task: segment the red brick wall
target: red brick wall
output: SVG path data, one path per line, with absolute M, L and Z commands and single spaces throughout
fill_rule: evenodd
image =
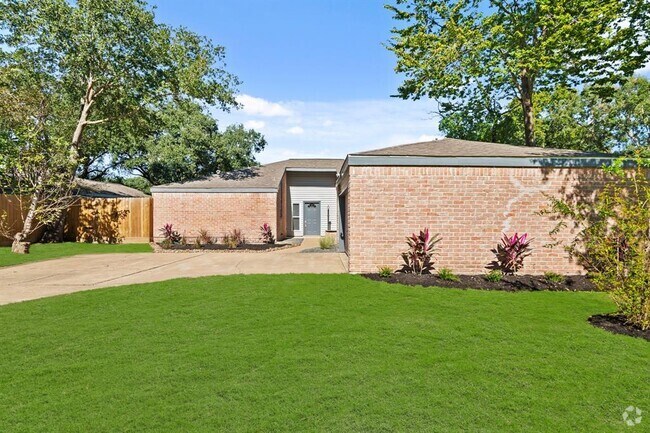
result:
M 154 238 L 160 239 L 159 229 L 166 223 L 172 223 L 175 229 L 190 239 L 195 239 L 198 229 L 205 229 L 213 236 L 218 236 L 220 242 L 223 234 L 235 228 L 240 229 L 249 242 L 259 242 L 260 226 L 265 222 L 271 225 L 274 233 L 277 233 L 276 203 L 277 199 L 277 193 L 153 193 L 154 203 Z
M 551 240 L 548 232 L 557 224 L 548 217 L 535 214 L 548 203 L 543 193 L 561 196 L 573 195 L 590 197 L 603 182 L 602 171 L 595 169 L 487 168 L 469 167 L 367 167 L 351 166 L 348 195 L 349 215 L 348 231 L 350 272 L 376 272 L 379 265 L 389 265 L 398 268 L 401 264 L 400 252 L 405 250 L 404 238 L 411 233 L 427 226 L 433 233 L 441 233 L 436 268 L 447 267 L 458 273 L 482 273 L 494 257 L 490 250 L 494 248 L 503 233 L 528 232 L 533 238 L 534 253 L 526 260 L 523 273 L 539 274 L 548 271 L 564 273 L 579 273 L 584 270 L 570 259 L 562 247 L 544 248 Z M 567 228 L 560 233 L 563 239 L 572 240 L 571 230 Z

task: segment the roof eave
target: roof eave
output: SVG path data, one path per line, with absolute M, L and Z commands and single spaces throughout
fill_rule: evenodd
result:
M 183 187 L 165 187 L 160 186 L 156 187 L 151 187 L 151 193 L 277 193 L 278 189 L 277 187 L 205 187 L 201 188 Z
M 305 168 L 293 167 L 289 167 L 284 170 L 287 172 L 307 172 L 328 173 L 338 173 L 338 169 L 334 168 Z
M 578 157 L 560 156 L 516 157 L 452 157 L 380 155 L 358 155 L 351 154 L 346 160 L 348 166 L 439 166 L 462 167 L 518 167 L 522 168 L 531 167 L 566 168 L 566 167 L 581 168 L 600 167 L 611 164 L 616 157 L 600 156 L 582 156 Z

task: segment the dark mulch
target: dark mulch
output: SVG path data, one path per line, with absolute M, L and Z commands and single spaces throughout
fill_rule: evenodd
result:
M 283 248 L 287 248 L 288 244 L 244 244 L 234 248 L 230 248 L 224 244 L 208 244 L 198 247 L 192 244 L 185 245 L 174 245 L 170 248 L 165 249 L 165 251 L 265 251 Z
M 452 281 L 444 280 L 434 274 L 416 275 L 418 274 L 395 273 L 388 277 L 382 277 L 375 273 L 362 275 L 372 280 L 409 285 L 417 285 L 427 287 L 434 286 L 439 287 L 465 289 L 497 290 L 506 291 L 595 291 L 596 289 L 592 282 L 585 276 L 577 275 L 566 276 L 563 282 L 557 283 L 549 281 L 543 276 L 521 275 L 511 276 L 506 274 L 500 282 L 493 282 L 486 280 L 484 275 L 458 275 L 459 281 Z
M 627 323 L 624 316 L 613 314 L 601 314 L 592 316 L 587 320 L 594 326 L 616 334 L 619 334 L 642 338 L 646 340 L 650 341 L 650 329 L 643 330 L 640 328 Z

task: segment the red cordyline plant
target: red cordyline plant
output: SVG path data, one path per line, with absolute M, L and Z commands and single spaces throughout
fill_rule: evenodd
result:
M 261 239 L 264 243 L 269 244 L 273 244 L 275 243 L 275 239 L 272 230 L 271 226 L 267 223 L 264 223 L 260 228 L 261 235 Z
M 500 270 L 506 274 L 514 274 L 520 270 L 523 266 L 524 259 L 530 255 L 532 250 L 530 246 L 532 239 L 529 239 L 527 233 L 520 234 L 516 233 L 513 236 L 503 235 L 501 242 L 491 251 L 496 255 L 496 260 L 492 263 L 492 268 Z
M 433 258 L 435 246 L 440 240 L 439 234 L 431 235 L 427 227 L 418 234 L 414 233 L 406 238 L 409 249 L 401 254 L 405 263 L 402 269 L 403 272 L 421 274 L 426 273 L 430 273 L 433 268 L 434 259 Z
M 173 244 L 175 244 L 180 243 L 181 239 L 181 236 L 177 231 L 173 230 L 173 225 L 168 223 L 163 226 L 159 231 L 167 241 Z

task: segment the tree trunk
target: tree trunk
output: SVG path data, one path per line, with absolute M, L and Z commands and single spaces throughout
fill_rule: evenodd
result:
M 14 236 L 12 244 L 12 253 L 25 254 L 29 253 L 29 247 L 30 243 L 25 241 L 32 232 L 32 228 L 34 224 L 39 198 L 38 192 L 35 192 L 30 201 L 30 205 L 21 231 L 17 232 Z
M 94 83 L 92 75 L 88 79 L 86 92 L 81 101 L 81 106 L 78 121 L 71 140 L 69 151 L 69 156 L 71 164 L 70 183 L 74 182 L 78 166 L 79 150 L 84 130 L 88 123 L 88 118 L 96 93 L 93 87 Z M 62 242 L 63 238 L 66 212 L 62 209 L 58 214 L 53 223 L 46 225 L 41 241 L 51 243 Z
M 535 137 L 535 117 L 533 107 L 533 79 L 526 75 L 521 75 L 521 103 L 523 111 L 524 128 L 525 138 L 525 146 L 536 146 Z

